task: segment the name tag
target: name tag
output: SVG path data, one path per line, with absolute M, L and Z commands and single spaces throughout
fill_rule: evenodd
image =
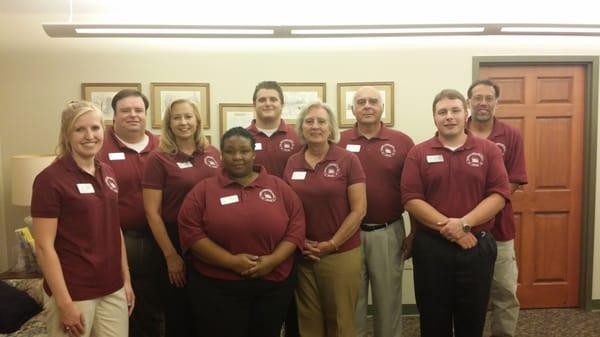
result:
M 444 159 L 442 155 L 427 155 L 426 158 L 427 162 L 430 163 L 437 163 L 444 162 Z
M 263 149 L 262 147 L 262 143 L 255 143 L 255 149 L 253 150 L 258 151 L 259 151 Z
M 232 196 L 222 197 L 221 196 L 220 201 L 221 205 L 226 205 L 235 203 L 239 202 L 239 200 L 238 195 L 230 195 Z
M 117 152 L 115 153 L 110 153 L 108 154 L 109 160 L 125 160 L 125 154 L 122 152 Z
M 308 172 L 304 171 L 293 171 L 291 179 L 294 180 L 305 180 L 306 174 Z
M 77 185 L 78 191 L 82 194 L 91 194 L 95 193 L 95 191 L 93 185 L 89 183 L 80 183 L 78 184 Z
M 188 161 L 186 162 L 178 162 L 177 165 L 180 169 L 183 169 L 193 167 L 192 163 Z
M 360 152 L 361 145 L 359 144 L 347 144 L 346 149 L 347 151 L 352 152 Z

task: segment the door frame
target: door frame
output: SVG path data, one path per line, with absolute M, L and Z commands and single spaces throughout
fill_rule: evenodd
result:
M 579 299 L 579 307 L 587 311 L 594 309 L 592 295 L 595 216 L 596 182 L 596 160 L 598 129 L 598 112 L 599 80 L 598 75 L 600 58 L 596 56 L 474 56 L 472 66 L 472 81 L 479 79 L 479 69 L 483 66 L 501 66 L 538 65 L 581 65 L 585 67 L 586 79 L 584 117 L 584 146 L 582 194 L 583 205 L 582 209 L 581 248 L 581 261 Z

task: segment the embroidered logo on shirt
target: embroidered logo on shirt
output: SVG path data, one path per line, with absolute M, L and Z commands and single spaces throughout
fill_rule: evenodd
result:
M 284 139 L 280 141 L 279 146 L 280 149 L 285 152 L 289 152 L 293 150 L 295 144 L 293 140 L 289 139 Z
M 484 157 L 481 153 L 473 152 L 466 157 L 466 163 L 470 166 L 475 167 L 479 167 L 483 166 L 484 162 Z
M 395 155 L 396 151 L 395 146 L 391 144 L 387 143 L 381 146 L 380 149 L 381 154 L 385 157 L 392 157 Z
M 506 145 L 502 143 L 498 142 L 496 143 L 495 143 L 500 149 L 503 155 L 505 154 L 506 150 Z
M 218 168 L 218 163 L 215 159 L 215 158 L 209 155 L 204 158 L 204 162 L 206 166 L 213 168 Z
M 118 193 L 118 186 L 114 178 L 109 176 L 106 176 L 104 180 L 105 180 L 105 182 L 109 188 L 110 189 L 116 193 Z
M 276 201 L 276 197 L 274 193 L 271 189 L 264 189 L 259 192 L 259 197 L 264 201 L 272 203 Z
M 338 176 L 340 171 L 340 168 L 338 164 L 336 163 L 329 163 L 325 168 L 323 172 L 324 176 L 327 177 L 333 178 Z

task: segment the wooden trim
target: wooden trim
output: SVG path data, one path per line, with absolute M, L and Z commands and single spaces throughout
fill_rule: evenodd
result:
M 599 82 L 598 75 L 599 57 L 595 56 L 473 56 L 472 73 L 473 82 L 479 78 L 479 70 L 482 65 L 512 65 L 565 64 L 580 64 L 586 66 L 586 86 L 584 120 L 584 161 L 583 165 L 584 173 L 583 190 L 582 225 L 580 285 L 579 303 L 581 308 L 587 311 L 594 310 L 594 305 L 600 311 L 600 300 L 592 300 L 593 267 L 596 184 L 596 170 L 597 166 L 596 159 L 598 128 L 598 100 Z
M 591 307 L 590 311 L 600 311 L 600 299 L 596 299 L 591 301 Z

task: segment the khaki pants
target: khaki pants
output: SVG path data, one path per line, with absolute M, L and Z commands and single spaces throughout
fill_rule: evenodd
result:
M 296 296 L 300 335 L 304 337 L 356 337 L 356 309 L 360 280 L 360 246 L 351 250 L 337 254 L 332 254 L 324 257 L 318 262 L 309 262 L 304 260 L 299 263 L 298 274 L 298 285 L 296 289 Z
M 359 337 L 367 337 L 367 326 L 368 288 L 370 284 L 373 297 L 374 315 L 373 329 L 375 337 L 400 337 L 402 333 L 402 278 L 404 262 L 402 247 L 405 236 L 403 219 L 401 218 L 389 226 L 382 229 L 371 231 L 361 231 L 361 246 L 362 254 L 361 283 L 357 308 L 357 325 Z
M 491 325 L 492 335 L 498 337 L 511 337 L 515 335 L 520 306 L 516 293 L 517 287 L 518 270 L 516 260 L 514 248 L 514 239 L 507 241 L 497 241 L 497 252 L 498 252 L 490 293 L 491 309 Z
M 85 329 L 84 334 L 80 337 L 123 337 L 128 335 L 128 315 L 127 302 L 124 289 L 123 288 L 111 294 L 95 299 L 74 302 L 81 312 L 84 318 L 85 324 Z M 46 321 L 48 336 L 57 337 L 68 337 L 63 325 L 60 321 L 60 312 L 54 298 L 48 296 L 44 291 L 44 299 L 46 314 Z

